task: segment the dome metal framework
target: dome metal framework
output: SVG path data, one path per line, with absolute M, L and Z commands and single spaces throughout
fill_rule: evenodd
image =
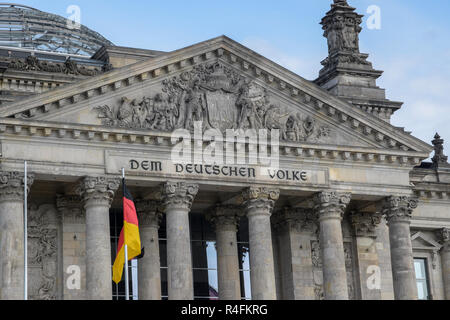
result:
M 48 13 L 26 6 L 8 3 L 0 3 L 0 46 L 29 49 L 34 50 L 52 52 L 75 55 L 92 56 L 102 45 L 113 45 L 110 41 L 106 39 L 98 33 L 82 25 L 78 28 L 70 28 L 72 21 L 57 15 Z

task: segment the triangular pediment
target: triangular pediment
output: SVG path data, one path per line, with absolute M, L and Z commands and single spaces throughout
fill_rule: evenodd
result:
M 24 99 L 0 108 L 0 117 L 56 123 L 88 125 L 108 128 L 138 130 L 169 133 L 178 128 L 191 129 L 193 121 L 203 121 L 205 128 L 214 128 L 223 131 L 227 129 L 279 129 L 282 142 L 294 144 L 311 144 L 385 150 L 393 154 L 414 153 L 418 159 L 427 157 L 433 147 L 385 122 L 331 95 L 321 88 L 226 37 L 222 36 L 142 62 L 106 73 L 75 84 Z
M 439 250 L 442 246 L 437 242 L 432 239 L 425 234 L 421 232 L 417 232 L 411 236 L 411 238 L 413 249 L 434 250 Z

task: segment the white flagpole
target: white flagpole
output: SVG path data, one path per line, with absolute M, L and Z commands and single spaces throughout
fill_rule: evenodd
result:
M 27 229 L 27 161 L 25 161 L 24 164 L 24 300 L 28 300 L 28 272 L 27 257 L 28 253 L 27 246 L 27 236 L 28 238 Z
M 125 296 L 126 300 L 129 300 L 129 281 L 128 262 L 128 247 L 126 243 L 124 248 L 125 250 Z M 125 170 L 126 169 L 122 168 L 122 176 L 124 180 L 125 178 Z M 123 187 L 125 187 L 124 184 Z M 124 235 L 125 237 L 125 234 Z

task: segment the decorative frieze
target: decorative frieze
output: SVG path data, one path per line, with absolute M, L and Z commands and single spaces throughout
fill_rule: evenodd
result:
M 9 201 L 24 201 L 24 189 L 25 177 L 24 173 L 18 172 L 0 172 L 0 202 Z M 27 193 L 29 193 L 30 188 L 34 181 L 34 174 L 27 174 Z
M 162 188 L 162 192 L 163 205 L 166 210 L 169 208 L 174 209 L 178 208 L 190 210 L 193 203 L 193 201 L 199 190 L 198 184 L 187 183 L 183 182 L 169 182 L 164 184 Z
M 29 291 L 29 300 L 57 300 L 58 255 L 58 230 L 56 212 L 54 205 L 43 205 L 39 207 L 35 205 L 31 204 L 28 213 L 28 253 Z
M 405 196 L 392 196 L 384 200 L 382 213 L 386 216 L 388 223 L 395 222 L 410 222 L 412 218 L 412 214 L 413 210 L 417 208 L 418 204 L 418 199 Z
M 381 223 L 382 215 L 378 212 L 374 213 L 366 212 L 352 212 L 350 216 L 350 221 L 352 225 L 355 236 L 360 237 L 367 237 L 376 238 L 376 230 L 377 226 Z
M 89 206 L 101 205 L 104 206 L 110 206 L 114 197 L 115 192 L 116 192 L 120 185 L 120 178 L 112 178 L 105 176 L 99 176 L 97 177 L 86 177 L 80 182 L 78 190 L 81 197 L 85 204 L 85 208 Z

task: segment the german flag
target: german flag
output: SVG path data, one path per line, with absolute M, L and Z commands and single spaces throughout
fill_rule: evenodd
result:
M 124 178 L 123 180 L 123 204 L 124 226 L 120 234 L 117 251 L 117 256 L 113 266 L 113 281 L 117 284 L 121 281 L 122 277 L 125 260 L 125 245 L 127 245 L 128 251 L 128 260 L 132 260 L 141 255 L 141 245 L 138 220 L 136 211 L 133 199 L 126 186 Z

